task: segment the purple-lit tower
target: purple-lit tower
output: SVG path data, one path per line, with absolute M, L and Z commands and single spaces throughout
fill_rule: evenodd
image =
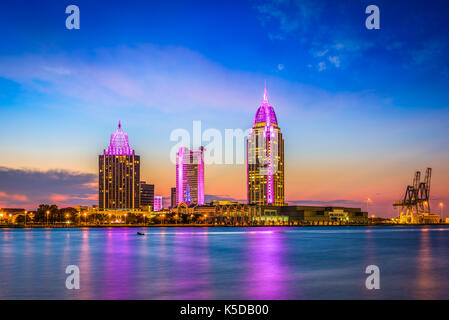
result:
M 111 135 L 110 144 L 107 150 L 99 156 L 99 208 L 102 210 L 119 210 L 140 209 L 140 156 L 136 155 L 134 151 L 130 148 L 127 134 L 121 130 L 121 123 L 119 122 L 117 131 Z
M 247 144 L 247 195 L 249 204 L 284 206 L 284 142 L 281 131 L 278 125 L 276 115 L 273 108 L 268 102 L 266 86 L 265 85 L 264 94 L 261 106 L 258 109 L 255 117 L 253 126 L 248 137 Z
M 190 150 L 182 146 L 177 153 L 176 172 L 176 205 L 182 202 L 186 199 L 186 195 L 189 196 L 191 203 L 202 205 L 204 204 L 204 148 L 202 147 L 198 150 Z

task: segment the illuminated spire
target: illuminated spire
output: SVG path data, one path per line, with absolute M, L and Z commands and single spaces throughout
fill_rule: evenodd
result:
M 265 80 L 264 93 L 263 100 L 261 105 L 257 111 L 255 117 L 254 124 L 260 123 L 264 123 L 268 125 L 268 126 L 272 123 L 277 124 L 277 120 L 273 107 L 269 105 L 267 94 L 266 82 Z
M 263 101 L 263 105 L 269 105 L 268 99 L 267 96 L 266 79 L 265 81 L 264 92 Z

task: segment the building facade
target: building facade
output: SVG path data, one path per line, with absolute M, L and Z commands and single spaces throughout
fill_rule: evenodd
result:
M 187 202 L 201 205 L 204 204 L 204 148 L 202 147 L 198 150 L 190 150 L 182 146 L 177 153 L 176 164 L 176 205 L 186 201 Z
M 363 212 L 360 208 L 336 207 L 302 206 L 256 206 L 253 221 L 258 224 L 270 224 L 309 225 L 330 225 L 353 224 L 362 224 L 364 225 L 369 223 L 368 214 L 367 212 Z
M 154 185 L 152 184 L 148 184 L 144 181 L 141 181 L 140 186 L 140 206 L 143 207 L 151 206 L 153 209 L 154 205 Z
M 100 210 L 117 210 L 138 209 L 140 206 L 140 156 L 136 155 L 134 150 L 130 149 L 128 135 L 122 131 L 121 124 L 119 121 L 118 130 L 111 135 L 110 144 L 107 150 L 104 150 L 103 154 L 99 155 L 99 206 Z
M 176 201 L 176 187 L 172 187 L 171 190 L 171 204 L 170 208 L 175 208 L 177 204 Z
M 253 126 L 248 136 L 247 143 L 247 194 L 248 204 L 284 206 L 284 141 L 273 107 L 269 104 L 267 96 L 267 91 L 265 86 L 263 101 L 261 105 L 258 109 L 255 117 Z
M 161 196 L 154 196 L 154 204 L 153 211 L 158 212 L 156 211 L 161 211 L 163 208 L 163 197 Z

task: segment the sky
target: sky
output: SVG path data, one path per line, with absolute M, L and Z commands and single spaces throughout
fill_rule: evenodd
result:
M 367 198 L 370 213 L 387 217 L 396 215 L 391 203 L 401 199 L 416 170 L 433 167 L 431 205 L 437 212 L 439 202 L 449 203 L 449 73 L 447 1 L 374 0 L 322 1 L 313 0 L 237 1 L 50 1 L 3 0 L 0 4 L 0 207 L 34 208 L 40 203 L 55 203 L 61 207 L 97 204 L 98 155 L 108 146 L 111 133 L 115 131 L 119 120 L 129 136 L 131 146 L 142 159 L 142 180 L 155 184 L 155 193 L 168 198 L 175 183 L 175 166 L 170 160 L 170 152 L 176 142 L 169 139 L 174 130 L 184 129 L 192 133 L 193 121 L 201 121 L 202 130 L 216 129 L 224 135 L 224 129 L 248 129 L 261 102 L 266 80 L 269 100 L 274 109 L 285 140 L 285 197 L 288 204 L 320 204 L 365 207 Z M 242 164 L 212 164 L 205 167 L 206 199 L 246 200 L 246 166 Z M 365 26 L 366 6 L 376 4 L 380 10 L 380 30 L 368 30 Z M 67 30 L 65 8 L 72 3 L 80 8 L 80 30 Z

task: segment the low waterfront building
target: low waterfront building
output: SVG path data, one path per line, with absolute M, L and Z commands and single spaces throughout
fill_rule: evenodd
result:
M 368 212 L 362 212 L 360 208 L 330 207 L 308 206 L 258 206 L 255 210 L 254 222 L 262 224 L 277 224 L 300 225 L 322 225 L 345 224 L 368 224 Z
M 204 205 L 188 204 L 183 202 L 173 209 L 175 214 L 184 215 L 205 215 L 211 218 L 211 223 L 225 224 L 286 225 L 323 225 L 356 224 L 368 224 L 368 214 L 359 208 L 331 207 L 301 206 L 262 206 L 225 201 L 214 201 Z
M 208 203 L 203 205 L 191 204 L 187 204 L 186 202 L 182 202 L 175 208 L 173 208 L 173 212 L 179 216 L 200 216 L 206 218 L 208 222 L 213 224 L 236 225 L 250 224 L 252 223 L 255 210 L 255 206 L 246 204 L 224 201 L 220 204 L 215 202 Z
M 440 222 L 440 216 L 436 214 L 423 214 L 422 217 L 422 224 L 439 224 Z
M 281 209 L 282 213 L 289 215 L 290 219 L 290 222 L 298 222 L 302 224 L 311 225 L 348 224 L 368 224 L 368 212 L 362 212 L 361 208 L 338 207 L 304 206 L 286 206 Z
M 14 223 L 19 216 L 25 216 L 26 212 L 27 212 L 26 209 L 20 208 L 0 208 L 0 223 Z

